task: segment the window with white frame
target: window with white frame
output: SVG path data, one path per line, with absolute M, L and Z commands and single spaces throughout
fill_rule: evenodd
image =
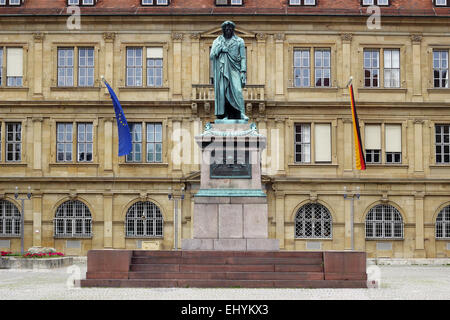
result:
M 83 5 L 94 5 L 94 0 L 82 0 Z
M 132 138 L 132 150 L 126 157 L 126 161 L 129 162 L 141 162 L 142 160 L 142 124 L 140 123 L 129 123 L 129 126 Z
M 364 87 L 379 87 L 379 50 L 377 49 L 364 49 Z
M 12 87 L 19 87 L 23 85 L 23 48 L 16 48 L 8 47 L 7 50 L 7 86 Z
M 434 88 L 448 88 L 448 80 L 449 50 L 433 50 L 433 70 Z
M 139 238 L 152 237 L 156 237 L 160 238 L 163 237 L 163 217 L 159 207 L 152 202 L 148 201 L 141 201 L 132 205 L 128 210 L 126 215 L 125 224 L 125 231 L 126 237 L 135 237 Z
M 400 88 L 400 49 L 384 49 L 384 87 L 389 88 Z
M 215 4 L 219 6 L 222 5 L 226 6 L 227 5 L 243 5 L 243 0 L 215 0 Z
M 68 0 L 68 4 L 69 6 L 72 5 L 78 5 L 80 4 L 80 0 Z
M 147 47 L 147 86 L 152 87 L 161 87 L 163 84 L 163 47 Z
M 315 87 L 329 87 L 331 84 L 331 54 L 330 49 L 315 49 Z
M 74 76 L 73 78 L 74 70 L 74 48 L 58 48 L 58 86 L 65 87 L 70 87 L 74 85 Z
M 402 163 L 402 128 L 401 124 L 385 124 L 385 148 L 386 148 L 385 152 L 386 156 L 385 160 L 387 164 L 398 164 Z
M 316 0 L 289 0 L 289 4 L 292 5 L 302 6 L 300 5 L 308 6 L 312 6 L 316 5 Z
M 295 163 L 311 163 L 311 126 L 308 122 L 308 124 L 295 124 Z
M 365 227 L 366 239 L 403 239 L 403 226 L 404 228 L 403 220 L 400 213 L 396 208 L 391 205 L 387 204 L 379 204 L 370 209 L 366 217 L 365 223 Z
M 22 0 L 5 0 L 4 3 L 0 3 L 1 4 L 6 4 L 12 6 L 20 6 L 22 4 L 21 1 Z
M 450 239 L 450 206 L 446 206 L 446 207 L 442 209 L 439 213 L 436 218 L 435 231 L 435 235 L 436 239 Z
M 362 5 L 365 6 L 370 6 L 374 5 L 381 6 L 389 6 L 390 2 L 390 0 L 362 0 Z
M 77 123 L 77 162 L 93 162 L 93 123 Z
M 146 143 L 147 151 L 147 162 L 153 163 L 154 162 L 162 162 L 162 123 L 147 123 L 147 129 L 146 127 L 147 135 L 147 145 Z
M 127 55 L 126 62 L 127 60 L 126 72 L 127 86 L 142 86 L 142 47 L 128 47 L 126 53 L 127 51 Z
M 447 6 L 448 4 L 448 0 L 435 0 L 435 6 Z
M 435 127 L 435 158 L 437 164 L 450 164 L 450 137 L 449 139 L 450 131 L 450 125 L 446 124 L 436 124 Z
M 88 47 L 86 48 L 79 48 L 78 51 L 78 85 L 83 87 L 88 86 L 94 86 L 94 47 Z
M 21 131 L 21 123 L 6 123 L 6 161 L 11 162 L 16 162 L 21 161 L 22 132 Z
M 309 203 L 302 206 L 297 212 L 295 218 L 295 238 L 300 239 L 332 239 L 332 217 L 328 209 L 324 206 L 320 204 L 316 203 Z
M 88 238 L 92 237 L 92 216 L 88 207 L 82 202 L 78 200 L 71 200 L 65 202 L 58 207 L 56 213 L 54 220 L 54 238 Z
M 6 5 L 7 1 L 5 0 L 0 0 L 0 5 Z
M 323 162 L 327 163 L 331 162 L 331 123 L 314 123 L 314 134 L 315 144 L 314 142 L 315 150 L 314 156 L 316 164 L 317 163 Z
M 381 163 L 381 124 L 365 124 L 365 143 L 366 163 Z
M 73 137 L 73 123 L 57 123 L 57 162 L 72 162 Z
M 12 202 L 5 200 L 0 200 L 0 237 L 19 237 L 21 234 L 21 214 L 19 210 Z
M 294 81 L 293 83 L 294 87 L 310 87 L 310 49 L 294 49 L 293 57 L 294 57 L 293 65 L 294 67 Z
M 169 0 L 142 0 L 140 4 L 145 6 L 148 5 L 169 5 Z

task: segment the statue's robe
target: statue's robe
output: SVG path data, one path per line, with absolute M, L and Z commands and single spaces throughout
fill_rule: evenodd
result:
M 212 65 L 214 77 L 215 101 L 215 113 L 216 117 L 220 118 L 225 116 L 228 117 L 226 107 L 226 101 L 236 110 L 238 114 L 245 115 L 245 106 L 242 91 L 241 72 L 246 72 L 246 57 L 244 40 L 238 36 L 234 35 L 228 40 L 222 35 L 214 40 L 211 50 L 210 57 L 212 61 Z M 229 52 L 221 52 L 222 47 L 227 47 Z

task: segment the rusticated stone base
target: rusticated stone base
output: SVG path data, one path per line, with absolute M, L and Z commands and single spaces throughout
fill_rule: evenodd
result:
M 228 238 L 224 239 L 182 239 L 182 250 L 211 250 L 234 251 L 279 251 L 279 243 L 278 239 L 267 239 L 263 238 L 257 239 L 235 239 Z

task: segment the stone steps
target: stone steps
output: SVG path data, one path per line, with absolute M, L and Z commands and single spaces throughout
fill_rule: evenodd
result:
M 85 280 L 81 280 L 81 287 L 175 287 L 228 288 L 232 287 L 263 288 L 366 288 L 365 254 L 350 252 L 333 253 L 319 252 L 285 252 L 281 251 L 271 252 L 241 251 L 150 251 L 136 250 L 132 251 L 122 250 L 94 250 L 93 254 L 88 253 L 88 269 Z

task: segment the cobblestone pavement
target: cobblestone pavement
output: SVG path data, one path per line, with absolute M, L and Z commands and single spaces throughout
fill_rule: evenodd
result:
M 107 288 L 78 288 L 71 286 L 74 278 L 85 278 L 86 265 L 79 262 L 72 267 L 49 270 L 0 270 L 0 300 L 26 300 L 30 299 L 49 300 L 106 300 L 110 299 L 123 300 L 160 300 L 292 300 L 327 299 L 339 300 L 378 299 L 394 300 L 399 299 L 441 299 L 450 300 L 450 266 L 370 266 L 368 272 L 369 278 L 380 278 L 380 288 L 360 289 L 207 289 L 185 288 L 151 288 L 147 289 Z

